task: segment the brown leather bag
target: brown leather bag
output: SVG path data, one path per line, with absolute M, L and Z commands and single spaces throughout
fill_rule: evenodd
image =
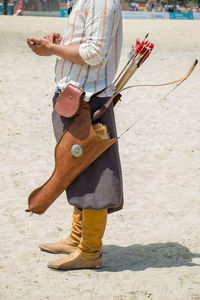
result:
M 58 98 L 55 107 L 55 111 L 56 109 L 57 113 L 65 117 L 70 118 L 74 117 L 75 115 L 79 113 L 81 108 L 81 104 L 83 104 L 84 96 L 85 96 L 85 92 L 77 87 L 71 84 L 68 84 Z
M 51 177 L 43 185 L 32 192 L 29 197 L 28 202 L 28 211 L 38 214 L 43 214 L 48 208 L 69 185 L 91 164 L 106 150 L 117 141 L 117 138 L 109 139 L 103 139 L 96 134 L 91 121 L 91 115 L 89 105 L 85 105 L 82 99 L 81 108 L 79 114 L 75 116 L 70 126 L 67 131 L 65 131 L 55 149 L 55 168 Z M 77 155 L 73 155 L 78 151 Z

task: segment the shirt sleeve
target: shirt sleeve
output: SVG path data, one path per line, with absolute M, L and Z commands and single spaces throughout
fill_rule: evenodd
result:
M 110 43 L 110 38 L 112 34 L 113 28 L 117 18 L 115 9 L 113 5 L 113 1 L 109 0 L 91 0 L 86 8 L 85 12 L 86 16 L 85 25 L 85 34 L 83 42 L 80 46 L 79 53 L 83 60 L 89 65 L 95 66 L 101 63 L 106 57 L 109 49 Z

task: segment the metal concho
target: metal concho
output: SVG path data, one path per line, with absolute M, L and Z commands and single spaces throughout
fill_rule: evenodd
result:
M 71 149 L 72 156 L 77 157 L 81 156 L 83 153 L 83 147 L 81 145 L 77 144 L 76 144 L 72 146 Z

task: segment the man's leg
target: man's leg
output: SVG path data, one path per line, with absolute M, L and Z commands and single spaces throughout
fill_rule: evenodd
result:
M 50 268 L 64 270 L 80 269 L 95 268 L 102 268 L 102 257 L 101 253 L 102 241 L 106 225 L 107 217 L 107 209 L 99 210 L 95 210 L 83 209 L 82 224 L 82 232 L 81 239 L 76 251 L 69 256 L 48 263 L 48 267 Z
M 72 217 L 73 218 L 71 231 L 69 235 L 66 239 L 62 239 L 61 241 L 52 243 L 48 243 L 39 245 L 40 249 L 47 252 L 54 253 L 66 253 L 68 254 L 74 252 L 77 248 L 79 244 L 81 239 L 82 227 L 82 211 L 76 207 L 74 207 L 74 209 Z
M 72 217 L 73 219 L 71 232 L 68 238 L 54 243 L 48 243 L 39 245 L 40 249 L 51 253 L 68 253 L 68 254 L 76 250 L 76 248 L 79 244 L 81 236 L 82 226 L 82 212 L 81 210 L 74 206 L 74 211 Z M 61 116 L 56 112 L 55 107 L 56 102 L 59 95 L 60 94 L 56 93 L 53 98 L 53 105 L 52 120 L 55 137 L 57 142 L 59 141 L 64 131 L 70 126 L 71 122 L 71 120 L 63 117 Z

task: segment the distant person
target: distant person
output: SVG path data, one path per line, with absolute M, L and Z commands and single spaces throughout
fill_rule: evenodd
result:
M 174 12 L 174 8 L 173 4 L 169 4 L 171 5 L 168 5 L 169 12 Z
M 193 7 L 192 11 L 193 13 L 197 13 L 197 8 L 195 7 Z
M 181 12 L 179 4 L 176 4 L 176 12 Z
M 164 10 L 165 12 L 169 12 L 169 8 L 167 4 L 164 5 Z
M 24 0 L 23 3 L 23 7 L 25 11 L 28 11 L 29 9 L 29 0 Z
M 44 11 L 48 10 L 47 9 L 47 0 L 43 0 L 42 5 Z
M 47 10 L 51 11 L 53 7 L 52 4 L 52 0 L 47 0 Z
M 3 15 L 7 15 L 8 13 L 8 1 L 7 0 L 3 0 L 2 2 L 3 10 Z
M 130 4 L 130 8 L 129 6 L 130 10 L 134 11 L 135 4 L 136 3 L 132 2 Z
M 131 4 L 130 2 L 130 10 L 133 11 L 138 11 L 138 7 L 136 3 L 132 2 Z
M 40 11 L 42 10 L 41 1 L 42 0 L 36 0 L 37 6 L 37 10 Z

